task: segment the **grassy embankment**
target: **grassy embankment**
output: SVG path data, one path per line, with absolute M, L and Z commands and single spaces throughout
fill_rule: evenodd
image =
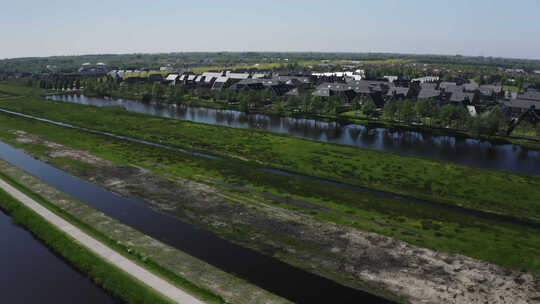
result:
M 128 303 L 173 303 L 172 301 L 165 298 L 141 282 L 120 270 L 78 243 L 53 225 L 48 222 L 39 215 L 29 208 L 23 205 L 4 191 L 0 189 L 0 208 L 4 210 L 13 218 L 14 222 L 24 227 L 48 246 L 63 257 L 71 264 L 84 273 L 89 275 L 96 283 L 111 293 Z
M 96 255 L 88 249 L 80 245 L 74 240 L 48 222 L 35 212 L 14 199 L 4 191 L 0 189 L 0 207 L 11 215 L 15 222 L 25 227 L 56 252 L 66 259 L 79 270 L 88 275 L 98 284 L 127 303 L 172 303 L 172 301 L 165 298 L 160 294 L 136 279 L 125 273 Z M 96 229 L 58 207 L 14 180 L 0 171 L 0 178 L 7 182 L 51 211 L 124 256 L 208 303 L 224 303 L 223 299 L 209 291 L 200 287 L 162 267 L 151 259 L 112 239 Z M 72 165 L 76 162 L 63 162 Z
M 351 147 L 320 143 L 287 136 L 251 130 L 227 128 L 174 120 L 128 112 L 119 108 L 102 108 L 28 98 L 10 99 L 0 100 L 0 107 L 81 126 L 190 149 L 208 152 L 234 158 L 246 160 L 294 172 L 406 195 L 452 205 L 510 216 L 535 222 L 540 222 L 540 178 L 536 176 L 526 176 L 431 160 Z
M 540 235 L 536 229 L 481 219 L 468 215 L 432 207 L 324 185 L 317 183 L 254 170 L 251 164 L 233 159 L 222 161 L 194 157 L 180 153 L 55 126 L 48 124 L 0 114 L 0 138 L 60 167 L 77 165 L 75 161 L 47 158 L 47 148 L 41 145 L 15 143 L 13 135 L 7 130 L 22 130 L 74 148 L 89 151 L 96 155 L 120 164 L 132 164 L 140 166 L 162 175 L 202 181 L 210 177 L 245 185 L 279 195 L 305 199 L 328 208 L 328 211 L 314 211 L 280 203 L 279 206 L 312 215 L 318 219 L 387 235 L 421 246 L 448 252 L 455 252 L 514 268 L 540 272 Z M 453 174 L 476 174 L 475 180 L 481 178 L 480 173 L 494 173 L 510 183 L 534 178 L 406 157 L 398 165 L 407 167 L 409 162 L 412 168 L 419 165 L 414 162 L 423 162 L 427 169 L 452 170 Z M 239 228 L 233 236 L 228 232 L 220 231 L 218 227 L 209 227 L 226 236 L 242 241 L 250 238 L 249 227 Z M 258 132 L 248 132 L 246 139 L 252 142 L 257 138 L 275 137 L 286 143 L 294 138 L 276 136 Z M 357 150 L 360 155 L 367 154 L 368 161 L 378 161 L 372 158 L 379 154 L 383 162 L 385 157 L 399 159 L 396 155 L 365 150 Z M 184 123 L 146 117 L 138 117 L 141 124 L 147 119 L 158 125 L 171 123 L 180 126 Z M 327 150 L 349 148 L 322 144 Z M 102 111 L 97 108 L 83 107 L 77 111 Z M 117 109 L 107 109 L 99 116 L 104 117 L 107 113 L 116 113 Z M 208 126 L 190 124 L 196 134 L 198 128 L 207 128 Z M 50 103 L 59 106 L 59 111 L 63 114 L 62 104 Z M 534 195 L 538 194 L 535 189 L 527 189 Z M 279 236 L 283 241 L 292 242 L 296 240 L 284 240 L 285 236 Z M 188 132 L 185 126 L 177 131 Z M 49 103 L 40 101 L 45 108 Z M 118 112 L 119 121 L 124 113 Z M 224 132 L 237 131 L 225 128 Z M 387 159 L 385 166 L 392 166 Z M 153 129 L 150 133 L 161 134 Z M 302 140 L 301 144 L 312 144 Z M 490 182 L 502 182 L 497 179 Z M 97 118 L 96 127 L 100 126 Z

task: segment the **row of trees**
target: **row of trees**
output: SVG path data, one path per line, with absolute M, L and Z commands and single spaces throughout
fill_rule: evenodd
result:
M 406 100 L 402 101 L 391 101 L 386 103 L 383 109 L 383 115 L 386 119 L 398 121 L 404 121 L 408 123 L 417 122 L 430 126 L 448 127 L 458 129 L 470 131 L 478 135 L 494 135 L 505 131 L 508 126 L 508 120 L 501 109 L 496 106 L 474 117 L 473 118 L 464 106 L 448 104 L 440 106 L 435 100 L 417 100 L 419 101 Z

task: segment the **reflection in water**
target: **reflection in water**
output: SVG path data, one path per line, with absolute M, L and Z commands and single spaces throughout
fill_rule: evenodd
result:
M 105 304 L 122 303 L 121 301 L 112 297 L 103 289 L 94 284 L 91 279 L 79 272 L 50 250 L 27 231 L 20 227 L 13 224 L 11 219 L 0 210 L 0 268 L 3 272 L 0 276 L 0 287 L 1 303 L 24 303 L 87 304 L 100 303 Z
M 248 114 L 231 110 L 220 110 L 198 107 L 181 106 L 177 107 L 172 107 L 153 104 L 147 104 L 136 101 L 120 99 L 115 100 L 72 95 L 50 96 L 51 99 L 97 106 L 120 106 L 130 111 L 154 115 L 181 120 L 238 128 L 250 128 L 291 135 L 312 140 L 347 145 L 403 154 L 437 159 L 498 170 L 502 170 L 526 174 L 540 174 L 540 151 L 523 148 L 518 145 L 508 144 L 495 144 L 488 141 L 462 137 L 434 135 L 428 131 L 415 131 L 397 130 L 386 128 L 369 128 L 365 126 L 356 124 L 343 126 L 336 122 L 327 122 L 310 119 L 279 117 L 257 114 Z

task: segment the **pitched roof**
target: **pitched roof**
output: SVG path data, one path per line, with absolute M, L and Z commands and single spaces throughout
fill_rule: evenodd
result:
M 518 95 L 518 99 L 522 99 L 531 100 L 540 101 L 540 92 L 539 92 L 535 90 L 527 90 L 525 93 L 521 94 Z
M 492 96 L 493 94 L 493 90 L 491 88 L 487 87 L 482 87 L 478 89 L 479 93 L 484 96 Z
M 425 82 L 426 83 L 421 83 L 420 85 L 421 89 L 436 89 L 437 85 L 437 83 L 433 83 Z
M 242 80 L 241 81 L 237 83 L 241 85 L 260 84 L 258 83 L 262 84 L 264 82 L 260 79 L 244 79 Z
M 531 100 L 519 99 L 515 99 L 511 100 L 502 102 L 507 106 L 513 108 L 530 109 L 533 105 L 536 109 L 540 109 L 540 101 Z
M 178 74 L 169 74 L 166 78 L 167 81 L 174 81 L 178 76 Z
M 232 79 L 248 79 L 250 75 L 248 74 L 250 73 L 238 73 L 228 72 L 227 71 L 226 76 Z
M 432 89 L 421 89 L 418 96 L 418 99 L 425 99 L 438 97 L 441 95 L 441 91 L 440 90 Z
M 409 88 L 405 87 L 390 87 L 386 95 L 390 96 L 397 95 L 402 95 L 407 96 L 409 91 Z
M 201 75 L 204 76 L 204 81 L 205 83 L 209 83 L 213 80 L 217 78 L 222 76 L 223 73 L 221 72 L 205 72 Z
M 255 79 L 263 78 L 267 76 L 269 74 L 261 73 L 254 73 L 253 75 L 252 73 L 252 78 Z
M 285 82 L 297 82 L 305 84 L 311 83 L 310 79 L 308 77 L 298 76 L 279 76 L 276 78 L 280 81 Z
M 327 88 L 322 88 L 318 89 L 314 92 L 311 94 L 315 96 L 328 97 L 330 96 L 330 90 Z
M 502 92 L 503 88 L 501 85 L 482 85 L 481 88 L 487 88 L 491 89 L 494 93 L 499 94 Z
M 462 102 L 467 101 L 472 102 L 474 98 L 474 93 L 467 93 L 460 91 L 456 91 L 451 93 L 450 102 Z
M 220 76 L 222 77 L 218 77 L 215 81 L 215 83 L 223 83 L 227 82 L 230 78 L 231 77 L 224 76 Z
M 464 84 L 464 90 L 470 92 L 472 92 L 478 90 L 479 88 L 478 84 L 474 83 L 466 83 L 468 84 Z
M 299 91 L 298 88 L 295 88 L 291 90 L 286 93 L 285 95 L 292 96 L 297 96 L 299 95 Z
M 456 83 L 452 82 L 441 82 L 439 85 L 439 89 L 442 90 L 453 92 L 458 91 L 463 91 L 464 88 L 462 86 L 458 86 Z

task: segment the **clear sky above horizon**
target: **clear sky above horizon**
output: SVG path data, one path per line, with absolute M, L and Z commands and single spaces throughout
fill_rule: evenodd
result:
M 451 1 L 401 0 L 356 1 L 352 0 L 320 1 L 289 0 L 253 1 L 236 0 L 226 1 L 182 1 L 98 0 L 81 2 L 60 0 L 17 0 L 4 2 L 0 7 L 0 58 L 39 56 L 117 53 L 144 53 L 194 51 L 304 51 L 345 52 L 384 52 L 512 57 L 540 59 L 540 0 L 507 1 L 503 0 L 455 0 Z

